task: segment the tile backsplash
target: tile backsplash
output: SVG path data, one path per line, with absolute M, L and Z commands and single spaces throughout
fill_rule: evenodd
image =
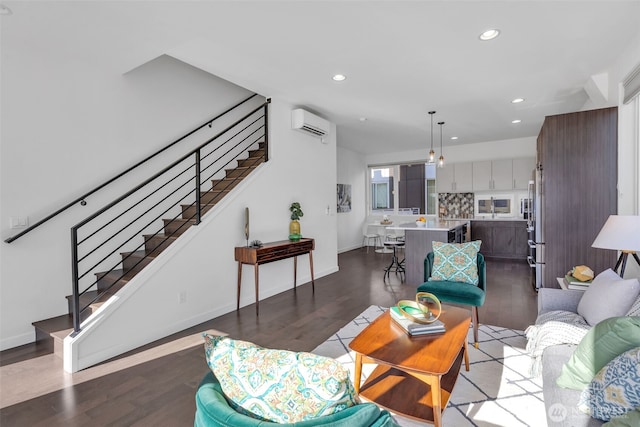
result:
M 439 209 L 439 218 L 474 218 L 474 193 L 438 193 Z

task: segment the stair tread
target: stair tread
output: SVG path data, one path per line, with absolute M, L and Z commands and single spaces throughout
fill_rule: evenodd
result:
M 149 258 L 153 259 L 159 254 L 157 254 L 153 252 L 148 252 L 144 250 L 135 250 L 137 251 L 123 252 L 119 253 L 124 257 L 129 256 L 129 257 L 144 258 Z
M 208 206 L 212 207 L 218 203 L 219 202 L 206 202 L 208 203 L 203 203 L 202 202 L 201 207 Z M 186 208 L 190 207 L 194 207 L 195 209 L 195 203 L 190 203 L 192 204 L 181 204 L 181 207 Z
M 212 188 L 212 189 L 200 192 L 202 193 L 200 194 L 207 194 L 218 193 L 216 194 L 226 193 L 230 192 L 232 188 L 226 188 L 216 189 Z
M 72 316 L 66 314 L 39 321 L 33 322 L 32 325 L 37 328 L 41 330 L 49 333 L 63 330 L 73 328 L 73 320 Z
M 171 219 L 163 219 L 166 223 L 175 222 L 179 222 L 195 224 L 196 223 L 195 220 L 191 220 L 180 218 L 175 218 Z
M 132 270 L 125 273 L 123 269 L 115 269 L 115 270 L 99 272 L 93 273 L 100 279 L 115 280 L 127 282 L 136 275 L 138 271 Z
M 165 237 L 169 240 L 173 239 L 174 240 L 178 238 L 177 236 L 171 236 L 167 235 L 164 233 L 159 233 L 157 234 L 151 234 L 143 235 L 144 238 L 151 238 L 155 237 L 160 238 L 165 238 Z M 191 205 L 187 205 L 185 206 L 189 206 Z
M 88 291 L 81 295 L 80 298 L 81 305 L 82 305 L 89 301 L 94 299 L 98 295 L 99 291 Z M 116 293 L 110 290 L 103 295 L 96 301 L 90 305 L 99 305 L 115 294 Z M 69 300 L 73 299 L 73 295 L 68 295 L 65 297 Z

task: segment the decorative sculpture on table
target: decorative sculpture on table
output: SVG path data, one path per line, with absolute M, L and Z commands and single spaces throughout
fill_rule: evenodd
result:
M 434 294 L 423 292 L 418 292 L 416 295 L 415 300 L 401 300 L 396 304 L 402 314 L 411 321 L 422 324 L 427 324 L 435 322 L 440 316 L 442 309 L 440 301 Z M 431 304 L 435 309 L 434 311 L 430 306 Z
M 247 242 L 247 247 L 249 247 L 249 209 L 247 206 L 245 209 L 245 223 L 244 228 L 245 238 Z

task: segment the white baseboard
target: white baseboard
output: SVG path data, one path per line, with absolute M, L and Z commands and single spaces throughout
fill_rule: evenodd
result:
M 338 254 L 339 254 L 353 250 L 362 248 L 366 248 L 360 243 L 355 245 L 354 245 L 344 248 L 339 248 L 338 250 Z
M 0 342 L 0 351 L 2 351 L 23 345 L 35 342 L 35 331 L 33 332 L 27 333 L 7 338 L 3 338 Z

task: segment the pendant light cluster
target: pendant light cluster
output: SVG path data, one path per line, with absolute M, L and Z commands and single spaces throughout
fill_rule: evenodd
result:
M 431 147 L 429 153 L 429 158 L 428 163 L 435 163 L 435 152 L 433 148 L 433 116 L 437 111 L 429 111 L 428 113 L 431 118 Z M 440 168 L 444 167 L 443 144 L 442 137 L 443 139 L 442 130 L 442 126 L 446 123 L 442 121 L 437 123 L 440 127 L 440 156 L 438 160 L 437 166 Z

